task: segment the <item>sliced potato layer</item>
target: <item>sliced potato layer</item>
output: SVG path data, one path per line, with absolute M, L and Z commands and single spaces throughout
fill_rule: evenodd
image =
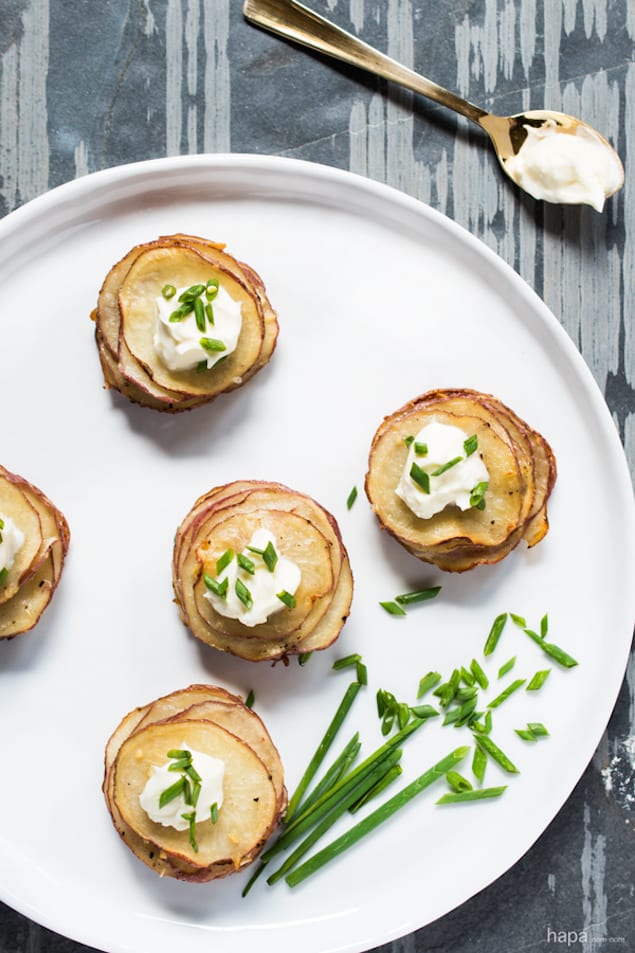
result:
M 116 389 L 131 401 L 156 410 L 174 412 L 191 409 L 241 385 L 268 362 L 275 348 L 278 331 L 277 316 L 268 299 L 263 282 L 253 269 L 226 253 L 222 244 L 183 234 L 175 234 L 136 246 L 111 268 L 100 291 L 96 308 L 91 315 L 95 323 L 95 335 L 106 388 Z M 154 350 L 154 331 L 158 315 L 156 301 L 164 286 L 185 287 L 214 280 L 241 306 L 242 325 L 236 350 L 207 370 L 170 371 Z
M 0 567 L 0 638 L 8 638 L 32 629 L 48 605 L 59 582 L 70 539 L 70 533 L 66 519 L 42 491 L 26 480 L 0 466 L 0 518 L 12 521 L 25 539 L 15 554 L 11 567 Z
M 337 638 L 350 611 L 353 583 L 348 557 L 335 518 L 313 499 L 278 483 L 258 481 L 238 481 L 213 489 L 198 499 L 177 530 L 172 563 L 174 593 L 182 620 L 195 636 L 211 646 L 252 661 L 287 659 L 288 655 L 327 648 Z M 267 529 L 275 540 L 274 549 L 298 566 L 302 577 L 291 605 L 282 604 L 265 622 L 252 626 L 219 613 L 206 595 L 205 577 L 214 576 L 217 561 L 228 550 L 239 553 L 245 550 L 257 529 Z
M 494 396 L 471 390 L 431 390 L 414 399 L 383 420 L 372 441 L 365 490 L 379 522 L 413 555 L 446 571 L 463 572 L 480 564 L 500 562 L 523 538 L 532 547 L 548 532 L 547 502 L 556 478 L 556 459 L 547 441 Z M 417 517 L 395 491 L 408 455 L 408 440 L 433 420 L 443 424 L 455 426 L 478 439 L 478 450 L 490 475 L 483 509 L 474 506 L 464 511 L 452 504 L 428 519 Z
M 237 696 L 215 686 L 193 685 L 156 700 L 127 714 L 112 734 L 106 746 L 103 793 L 114 824 L 124 841 L 137 857 L 162 876 L 198 882 L 220 878 L 244 868 L 256 858 L 278 823 L 287 803 L 283 769 L 279 754 L 261 719 Z M 197 823 L 194 847 L 188 831 L 180 831 L 151 821 L 138 800 L 154 767 L 165 764 L 169 750 L 181 748 L 185 744 L 193 749 L 224 761 L 223 802 L 215 822 L 204 820 Z

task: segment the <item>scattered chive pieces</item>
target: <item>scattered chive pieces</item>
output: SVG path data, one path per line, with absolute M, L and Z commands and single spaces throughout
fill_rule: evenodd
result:
M 204 359 L 200 361 L 199 361 L 196 366 L 196 371 L 197 373 L 201 373 L 208 369 L 207 365 L 207 361 L 208 360 Z
M 451 770 L 446 773 L 446 780 L 448 784 L 454 792 L 468 791 L 473 790 L 473 786 L 469 780 L 456 771 Z
M 238 564 L 243 570 L 251 575 L 255 574 L 255 566 L 252 560 L 251 560 L 246 556 L 242 553 L 237 554 L 237 560 Z
M 168 300 L 172 298 L 176 293 L 176 286 L 169 284 L 165 284 L 163 287 L 161 292 L 164 299 Z
M 206 284 L 205 289 L 205 295 L 208 301 L 213 300 L 217 296 L 219 289 L 219 283 L 217 279 L 209 279 Z
M 458 456 L 453 458 L 445 463 L 441 465 L 431 473 L 431 476 L 436 477 L 441 475 L 461 462 L 464 458 L 462 456 Z
M 412 480 L 424 493 L 429 494 L 430 492 L 430 479 L 428 473 L 424 470 L 415 462 L 413 462 L 410 471 L 410 476 Z
M 428 453 L 428 445 L 424 443 L 418 442 L 414 442 L 414 449 L 416 456 L 426 456 Z
M 215 322 L 214 319 L 214 313 L 213 309 L 212 304 L 208 302 L 205 306 L 204 311 L 205 309 L 205 314 L 209 324 L 213 326 Z
M 200 346 L 205 350 L 211 352 L 221 352 L 226 350 L 226 345 L 220 340 L 207 337 L 201 337 L 199 341 Z
M 537 740 L 534 734 L 530 730 L 526 729 L 515 729 L 515 733 L 524 741 L 534 742 Z
M 186 317 L 192 312 L 194 307 L 193 304 L 183 304 L 169 315 L 169 322 L 174 323 L 182 321 Z
M 206 587 L 209 590 L 221 599 L 226 599 L 228 588 L 228 577 L 222 580 L 222 582 L 204 573 L 203 576 L 203 580 Z
M 253 599 L 249 590 L 245 585 L 240 578 L 237 578 L 235 584 L 235 592 L 238 598 L 248 611 L 253 607 Z
M 283 590 L 275 595 L 287 608 L 292 609 L 296 607 L 297 603 L 294 595 L 285 590 Z
M 218 820 L 219 814 L 218 806 L 215 801 L 210 808 L 210 818 L 212 824 L 216 824 Z
M 417 695 L 417 699 L 422 698 L 426 693 L 439 684 L 442 678 L 441 673 L 430 671 L 420 680 Z
M 357 486 L 353 486 L 347 498 L 346 502 L 346 506 L 349 511 L 354 504 L 357 498 L 358 494 L 358 490 Z
M 540 634 L 541 638 L 545 638 L 547 634 L 548 630 L 548 617 L 546 613 L 541 619 L 540 624 Z
M 485 494 L 488 488 L 489 484 L 487 481 L 480 482 L 472 489 L 469 502 L 471 507 L 481 510 L 485 509 Z
M 234 553 L 232 549 L 227 549 L 219 558 L 216 562 L 216 574 L 220 575 L 226 567 L 227 567 L 234 557 Z
M 262 557 L 269 571 L 273 573 L 278 560 L 278 556 L 272 543 L 269 541 L 262 554 Z
M 308 662 L 312 655 L 312 651 L 301 653 L 297 656 L 299 666 L 304 666 Z
M 479 663 L 476 659 L 472 659 L 470 665 L 470 669 L 476 681 L 482 689 L 486 689 L 489 685 L 489 679 Z
M 8 575 L 8 571 L 6 567 L 3 567 L 0 571 L 0 585 L 4 584 Z
M 516 656 L 514 656 L 502 665 L 498 671 L 498 679 L 502 678 L 506 674 L 514 667 L 516 660 Z
M 502 769 L 508 773 L 520 773 L 508 757 L 494 742 L 488 734 L 482 734 L 474 735 L 476 742 L 492 760 L 496 761 Z
M 437 586 L 421 590 L 404 593 L 396 596 L 396 602 L 401 605 L 409 605 L 429 600 L 435 598 L 441 590 L 441 586 Z
M 378 604 L 389 614 L 395 616 L 405 616 L 406 614 L 405 610 L 396 602 L 392 601 L 383 601 Z
M 466 456 L 470 456 L 472 454 L 477 450 L 478 446 L 478 438 L 477 434 L 473 434 L 464 441 L 464 449 Z
M 533 723 L 528 723 L 528 727 L 536 737 L 546 737 L 550 734 L 542 723 L 535 723 L 531 722 Z
M 410 711 L 416 718 L 425 719 L 432 717 L 439 717 L 439 712 L 432 705 L 423 705 L 415 706 L 410 706 Z
M 492 709 L 498 707 L 512 694 L 524 685 L 526 681 L 525 679 L 517 679 L 509 685 L 487 705 L 488 709 Z
M 508 786 L 504 785 L 499 787 L 483 788 L 474 789 L 460 792 L 449 792 L 441 796 L 436 802 L 438 804 L 446 804 L 466 802 L 484 799 L 495 798 L 501 796 Z
M 409 435 L 404 438 L 404 442 L 407 447 L 409 447 L 413 444 L 414 440 L 415 439 L 413 435 Z
M 473 687 L 475 683 L 475 678 L 472 672 L 467 670 L 466 668 L 462 666 L 460 672 L 461 677 L 461 681 L 468 687 Z
M 250 689 L 246 697 L 245 702 L 245 706 L 250 709 L 252 708 L 255 700 L 255 694 L 253 689 Z
M 474 750 L 472 764 L 472 771 L 479 784 L 482 784 L 484 777 L 487 764 L 487 755 L 484 750 L 477 745 Z
M 189 825 L 189 842 L 194 852 L 198 852 L 198 846 L 195 835 L 196 813 L 194 811 L 182 815 L 183 819 L 188 821 Z
M 537 671 L 530 680 L 526 687 L 526 691 L 537 691 L 543 686 L 551 671 L 551 669 Z
M 486 656 L 492 654 L 499 640 L 507 620 L 507 613 L 503 613 L 494 620 L 486 641 L 483 654 Z
M 186 785 L 186 780 L 182 775 L 178 780 L 163 791 L 161 793 L 159 797 L 159 808 L 162 808 L 183 793 Z
M 557 645 L 547 642 L 546 639 L 516 620 L 516 618 L 512 617 L 514 622 L 544 651 L 546 655 L 553 659 L 565 668 L 571 668 L 579 665 L 578 661 Z
M 519 615 L 514 613 L 510 613 L 510 617 L 515 624 L 521 628 L 525 628 L 527 624 L 526 619 Z
M 194 302 L 194 306 L 195 322 L 198 330 L 202 333 L 204 333 L 206 328 L 206 317 L 203 303 L 201 298 L 196 298 Z
M 333 663 L 332 668 L 334 670 L 341 670 L 350 667 L 356 666 L 361 660 L 361 655 L 355 653 L 339 659 L 338 659 Z
M 191 760 L 191 752 L 186 749 L 172 749 L 167 752 L 167 757 L 173 759 L 187 760 Z

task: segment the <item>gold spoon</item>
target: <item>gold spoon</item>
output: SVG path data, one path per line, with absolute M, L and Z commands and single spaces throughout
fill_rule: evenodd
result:
M 403 86 L 459 113 L 479 125 L 489 136 L 503 170 L 515 182 L 535 197 L 568 204 L 588 203 L 601 210 L 604 199 L 618 191 L 624 183 L 624 170 L 618 155 L 608 141 L 587 123 L 563 113 L 550 110 L 534 110 L 507 117 L 494 115 L 406 67 L 294 0 L 244 0 L 243 13 L 248 20 L 275 33 Z M 558 180 L 563 176 L 553 169 L 553 159 L 547 155 L 531 159 L 534 169 L 533 179 L 546 176 L 550 183 L 547 187 L 529 177 L 516 158 L 529 136 L 533 146 L 553 137 L 552 133 L 562 133 L 580 140 L 583 151 L 593 148 L 593 154 L 604 166 L 604 176 L 594 183 L 596 194 L 593 199 L 580 196 L 580 188 L 560 184 L 558 198 L 551 197 L 558 191 L 558 182 L 553 182 L 554 171 Z M 586 159 L 581 156 L 582 167 L 575 170 L 584 176 Z M 568 148 L 567 162 L 573 162 Z

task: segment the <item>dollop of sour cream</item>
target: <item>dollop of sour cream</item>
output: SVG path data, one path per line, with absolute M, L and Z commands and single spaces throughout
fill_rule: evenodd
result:
M 427 519 L 442 511 L 447 505 L 455 505 L 464 511 L 475 505 L 473 493 L 480 487 L 480 499 L 489 481 L 489 473 L 478 452 L 476 437 L 453 425 L 448 425 L 432 420 L 411 440 L 407 457 L 396 492 L 414 514 L 423 519 Z M 426 477 L 413 478 L 413 470 L 416 476 L 418 471 L 423 471 Z
M 563 204 L 587 204 L 602 212 L 606 198 L 622 187 L 625 172 L 619 159 L 602 138 L 584 126 L 578 127 L 574 135 L 559 130 L 554 120 L 548 120 L 539 128 L 526 125 L 527 137 L 516 155 L 505 160 L 505 167 L 512 179 L 536 199 Z
M 220 360 L 235 351 L 242 326 L 242 311 L 240 302 L 235 301 L 221 284 L 213 301 L 208 302 L 204 293 L 201 298 L 203 305 L 212 304 L 213 325 L 205 315 L 205 331 L 199 328 L 193 311 L 181 320 L 170 321 L 170 317 L 179 307 L 179 297 L 187 288 L 178 288 L 168 300 L 162 294 L 156 298 L 158 312 L 153 341 L 156 353 L 167 368 L 173 371 L 183 371 L 195 369 L 204 361 L 209 370 Z M 206 348 L 201 341 L 219 342 Z
M 266 622 L 271 615 L 288 607 L 288 603 L 279 597 L 282 593 L 293 598 L 300 584 L 301 572 L 297 564 L 276 550 L 274 534 L 264 528 L 259 528 L 254 533 L 248 545 L 241 555 L 252 564 L 252 571 L 243 568 L 235 554 L 215 579 L 225 590 L 223 597 L 207 588 L 204 594 L 217 612 L 225 617 L 236 619 L 249 628 Z M 257 551 L 264 553 L 269 544 L 276 554 L 275 564 L 272 569 Z
M 213 804 L 220 810 L 223 802 L 223 786 L 225 766 L 223 761 L 201 752 L 191 749 L 183 742 L 182 749 L 190 752 L 192 759 L 191 764 L 200 777 L 201 786 L 196 805 L 188 805 L 182 792 L 163 806 L 159 806 L 161 794 L 177 782 L 181 776 L 179 772 L 169 769 L 174 760 L 168 760 L 162 765 L 153 765 L 150 777 L 139 797 L 139 801 L 142 808 L 153 822 L 182 831 L 187 830 L 190 825 L 189 819 L 182 816 L 195 813 L 195 823 L 202 821 L 209 821 Z
M 4 516 L 0 513 L 0 572 L 8 571 L 12 568 L 16 556 L 23 545 L 25 540 L 24 534 L 10 517 Z

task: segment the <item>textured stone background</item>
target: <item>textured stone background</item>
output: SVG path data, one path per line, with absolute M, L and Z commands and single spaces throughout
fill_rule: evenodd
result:
M 236 0 L 0 0 L 0 215 L 56 185 L 94 170 L 151 157 L 202 152 L 252 152 L 291 156 L 351 170 L 398 187 L 451 216 L 507 260 L 545 300 L 581 350 L 608 402 L 632 465 L 635 457 L 634 332 L 634 178 L 629 161 L 635 154 L 634 0 L 312 0 L 309 5 L 407 64 L 500 114 L 545 105 L 583 116 L 613 140 L 627 166 L 626 186 L 601 216 L 588 209 L 548 207 L 520 195 L 500 175 L 492 152 L 478 131 L 433 104 L 287 44 L 246 24 Z M 610 726 L 592 762 L 563 810 L 523 859 L 498 882 L 438 922 L 385 948 L 397 953 L 517 953 L 564 948 L 576 951 L 635 950 L 634 846 L 635 796 L 635 668 L 631 661 Z M 0 904 L 0 953 L 76 953 L 87 948 L 55 935 Z

